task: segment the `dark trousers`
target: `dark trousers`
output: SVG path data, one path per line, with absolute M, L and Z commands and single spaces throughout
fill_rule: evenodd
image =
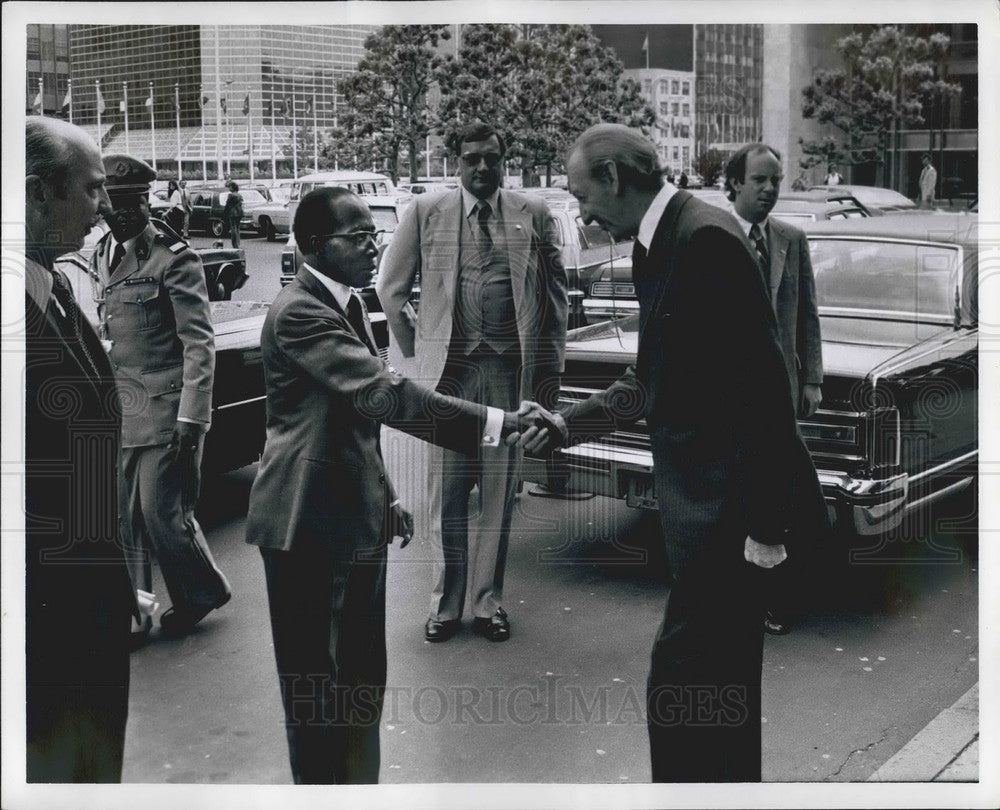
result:
M 758 569 L 742 560 L 742 541 L 738 557 L 727 551 L 728 561 L 707 553 L 684 568 L 671 584 L 662 623 L 653 648 L 647 688 L 647 714 L 653 782 L 759 782 L 761 778 L 761 675 L 763 640 L 763 610 Z
M 122 456 L 126 502 L 121 513 L 129 517 L 132 535 L 129 562 L 134 586 L 148 591 L 152 591 L 152 571 L 148 548 L 154 551 L 173 607 L 179 610 L 200 611 L 217 607 L 226 601 L 231 591 L 228 581 L 217 565 L 194 514 L 200 481 L 195 483 L 193 491 L 184 491 L 174 450 L 168 444 L 148 447 L 131 447 L 123 449 Z M 202 448 L 199 448 L 197 461 L 200 468 Z
M 364 558 L 344 559 L 325 549 L 288 551 L 261 549 L 265 572 L 276 663 L 285 716 L 291 769 L 295 784 L 375 784 L 378 780 L 380 761 L 379 727 L 386 679 L 385 612 L 385 547 Z
M 240 247 L 241 234 L 240 231 L 240 218 L 230 219 L 229 222 L 230 235 L 232 247 L 236 248 Z
M 106 573 L 108 564 L 78 565 L 73 572 L 81 578 L 92 574 L 108 583 L 105 592 L 73 590 L 72 577 L 62 576 L 66 583 L 51 590 L 43 602 L 28 598 L 26 623 L 26 781 L 30 783 L 115 783 L 121 781 L 129 689 L 129 608 L 119 595 L 123 590 L 121 582 Z

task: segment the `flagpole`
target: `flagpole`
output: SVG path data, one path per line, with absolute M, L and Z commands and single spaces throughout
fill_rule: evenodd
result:
M 126 154 L 131 154 L 129 133 L 128 116 L 128 103 L 127 82 L 123 80 L 123 96 L 122 107 L 124 114 L 125 149 Z
M 298 177 L 297 135 L 296 106 L 295 90 L 293 82 L 291 101 L 292 111 L 292 135 L 293 157 L 293 177 Z
M 231 155 L 232 147 L 231 132 L 228 111 L 229 107 L 228 90 L 228 86 L 229 82 L 226 83 L 225 98 L 224 119 L 225 123 L 226 143 L 226 173 L 232 181 Z
M 222 96 L 219 45 L 219 31 L 218 26 L 213 26 L 214 40 L 215 74 L 215 86 L 217 99 L 215 136 L 218 179 L 222 180 L 224 172 L 223 168 L 221 136 L 222 122 L 220 113 Z
M 207 156 L 205 132 L 205 106 L 208 97 L 205 94 L 203 84 L 199 84 L 199 101 L 201 112 L 201 153 L 203 173 L 203 182 L 207 184 Z
M 175 108 L 176 130 L 177 164 L 178 181 L 183 180 L 181 153 L 181 132 L 180 115 L 179 92 L 179 83 L 175 83 Z
M 314 150 L 314 172 L 318 173 L 318 121 L 317 100 L 315 90 L 314 90 L 312 98 L 313 114 L 313 123 L 314 129 L 313 134 Z
M 100 152 L 103 153 L 103 139 L 101 131 L 101 119 L 103 100 L 100 91 L 100 80 L 95 78 L 96 98 L 97 124 L 97 140 Z
M 72 90 L 72 80 L 67 78 L 67 94 L 66 99 L 68 102 L 68 108 L 69 122 L 73 124 L 73 113 Z
M 43 116 L 44 112 L 44 88 L 43 77 L 39 75 L 38 84 L 39 89 L 38 94 L 38 114 Z
M 149 89 L 150 93 L 147 101 L 150 109 L 151 123 L 151 144 L 152 166 L 154 173 L 157 169 L 156 151 L 155 128 L 155 116 L 154 112 L 155 104 L 153 100 L 153 82 L 149 81 Z
M 337 95 L 336 78 L 333 81 L 333 124 L 336 131 L 339 127 L 338 123 L 337 104 Z M 335 153 L 334 162 L 334 169 L 339 171 L 339 157 L 337 153 Z
M 246 97 L 247 111 L 248 139 L 248 152 L 249 174 L 251 185 L 255 179 L 253 149 L 253 137 L 252 114 L 249 101 L 249 90 Z
M 272 180 L 277 183 L 276 162 L 275 127 L 275 107 L 273 87 L 273 81 L 271 87 L 270 101 L 271 123 L 270 132 L 271 148 Z

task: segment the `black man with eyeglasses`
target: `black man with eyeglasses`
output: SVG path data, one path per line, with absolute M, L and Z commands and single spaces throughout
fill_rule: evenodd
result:
M 567 278 L 561 257 L 556 226 L 544 201 L 501 188 L 506 147 L 502 135 L 494 127 L 475 121 L 457 134 L 451 144 L 459 158 L 460 190 L 416 198 L 404 215 L 380 268 L 377 290 L 391 331 L 390 360 L 402 370 L 437 390 L 508 410 L 522 400 L 534 400 L 548 410 L 556 404 L 563 361 L 567 316 Z M 435 559 L 426 641 L 444 642 L 458 631 L 468 595 L 475 632 L 496 643 L 508 640 L 512 630 L 502 602 L 506 556 L 521 457 L 518 447 L 497 447 L 479 463 L 445 450 L 431 457 L 427 465 L 427 494 L 421 523 Z M 421 289 L 418 313 L 409 301 L 418 276 Z M 470 493 L 478 491 L 470 512 Z
M 266 578 L 274 650 L 285 714 L 291 769 L 296 784 L 377 783 L 380 763 L 379 724 L 386 682 L 385 581 L 388 542 L 398 536 L 405 547 L 412 535 L 412 519 L 397 497 L 385 469 L 380 446 L 380 426 L 384 423 L 475 458 L 499 444 L 515 440 L 529 413 L 529 403 L 507 411 L 449 397 L 419 386 L 394 372 L 377 354 L 366 311 L 356 289 L 369 285 L 375 266 L 377 233 L 369 208 L 348 189 L 328 187 L 306 194 L 296 212 L 292 231 L 305 259 L 295 278 L 272 302 L 261 334 L 261 349 L 267 397 L 266 443 L 251 492 L 247 523 L 247 542 L 260 547 Z

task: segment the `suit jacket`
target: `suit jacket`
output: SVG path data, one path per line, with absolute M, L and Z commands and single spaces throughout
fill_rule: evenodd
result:
M 478 453 L 486 421 L 486 407 L 431 392 L 390 371 L 381 359 L 371 353 L 327 288 L 304 267 L 273 302 L 264 323 L 261 344 L 267 395 L 267 440 L 252 489 L 247 524 L 247 541 L 260 547 L 287 550 L 324 547 L 342 555 L 377 547 L 386 542 L 384 520 L 391 491 L 379 446 L 380 424 L 385 424 L 470 455 Z
M 104 304 L 99 309 L 102 329 L 113 343 L 110 353 L 122 398 L 123 414 L 122 441 L 124 447 L 150 446 L 169 443 L 179 416 L 208 425 L 211 420 L 211 399 L 215 365 L 214 336 L 203 268 L 199 257 L 178 236 L 161 232 L 150 222 L 110 277 L 107 272 L 111 261 L 110 233 L 99 242 L 90 266 L 100 279 L 109 279 L 103 291 Z
M 645 416 L 649 428 L 661 518 L 675 574 L 727 527 L 737 527 L 726 534 L 742 545 L 745 533 L 766 544 L 789 543 L 803 447 L 797 433 L 788 380 L 778 341 L 774 316 L 753 250 L 732 216 L 679 190 L 668 204 L 644 261 L 633 262 L 640 308 L 639 343 L 636 364 L 607 390 L 564 410 L 572 440 L 626 426 Z
M 769 221 L 770 246 L 770 290 L 772 305 L 775 309 L 780 345 L 782 349 L 794 403 L 797 411 L 801 386 L 808 384 L 821 385 L 823 380 L 821 335 L 814 278 L 806 235 L 801 229 L 772 217 Z
M 59 683 L 116 686 L 120 674 L 108 675 L 113 663 L 94 659 L 106 642 L 127 644 L 127 630 L 117 636 L 115 628 L 127 628 L 128 614 L 137 614 L 135 596 L 123 556 L 119 518 L 119 461 L 121 424 L 114 375 L 96 334 L 84 317 L 80 324 L 82 340 L 78 342 L 66 326 L 60 327 L 53 312 L 29 291 L 25 297 L 25 427 L 26 645 L 28 686 Z M 28 260 L 26 287 L 43 277 L 50 271 Z M 80 347 L 82 341 L 97 368 L 96 376 Z
M 382 263 L 376 289 L 393 336 L 403 358 L 416 358 L 413 364 L 402 363 L 416 379 L 432 387 L 440 382 L 451 342 L 459 270 L 462 223 L 462 191 L 458 189 L 452 192 L 417 197 L 404 214 Z M 566 272 L 562 263 L 555 224 L 544 201 L 501 189 L 500 200 L 522 357 L 519 399 L 529 399 L 534 395 L 534 384 L 563 371 L 568 302 Z M 418 315 L 408 301 L 419 274 L 421 291 Z

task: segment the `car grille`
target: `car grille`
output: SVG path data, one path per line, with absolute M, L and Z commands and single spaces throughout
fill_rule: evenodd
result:
M 633 284 L 628 282 L 621 282 L 599 281 L 591 284 L 591 296 L 597 298 L 624 297 L 635 298 L 635 289 Z

